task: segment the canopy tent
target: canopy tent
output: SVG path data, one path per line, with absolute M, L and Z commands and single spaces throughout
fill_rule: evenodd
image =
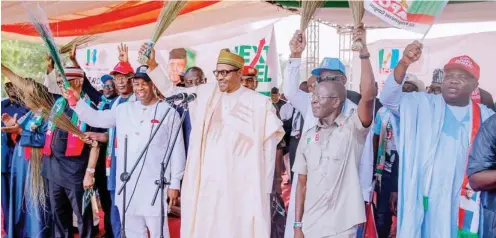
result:
M 478 22 L 489 21 L 496 21 L 496 16 L 494 13 L 496 10 L 496 1 L 468 1 L 450 0 L 440 16 L 436 21 L 437 24 L 450 23 Z M 330 24 L 343 26 L 348 25 L 352 25 L 352 15 L 348 1 L 326 1 L 322 8 L 318 9 L 314 17 L 314 18 Z M 275 6 L 281 7 L 293 13 L 300 13 L 301 10 L 299 1 L 267 1 Z M 391 27 L 378 18 L 367 12 L 365 12 L 363 22 L 369 27 Z
M 89 34 L 99 34 L 104 42 L 122 42 L 149 39 L 152 33 L 158 15 L 162 7 L 162 1 L 108 1 L 104 2 L 82 1 L 39 1 L 37 2 L 6 2 L 2 4 L 2 38 L 7 39 L 13 39 L 25 41 L 39 42 L 40 40 L 34 28 L 29 25 L 29 19 L 24 7 L 35 7 L 39 4 L 47 14 L 49 19 L 51 28 L 58 43 L 63 44 L 80 35 Z M 169 36 L 201 30 L 210 27 L 217 27 L 228 23 L 242 25 L 268 19 L 280 18 L 291 15 L 291 13 L 271 6 L 259 1 L 244 2 L 238 1 L 196 1 L 187 3 L 186 7 L 181 11 L 180 15 L 167 30 L 165 34 Z
M 141 40 L 149 38 L 162 5 L 162 1 L 39 1 L 19 2 L 2 2 L 2 38 L 36 42 L 41 41 L 29 23 L 25 8 L 40 5 L 47 14 L 58 43 L 63 44 L 80 35 L 89 34 L 100 34 L 105 42 L 117 42 Z M 268 19 L 279 18 L 299 13 L 299 1 L 194 1 L 188 2 L 181 14 L 165 33 L 167 36 L 196 31 L 209 27 L 217 27 L 227 23 L 242 25 Z M 484 21 L 495 21 L 496 2 L 465 2 L 453 1 L 446 7 L 437 23 L 448 23 Z M 348 1 L 327 1 L 323 7 L 317 11 L 315 18 L 325 22 L 337 25 L 348 25 L 352 23 L 351 11 L 348 7 Z M 367 13 L 363 19 L 367 26 L 378 27 L 388 27 L 379 19 Z

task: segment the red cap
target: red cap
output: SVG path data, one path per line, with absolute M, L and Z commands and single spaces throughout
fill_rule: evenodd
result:
M 119 62 L 110 73 L 110 75 L 114 75 L 118 73 L 119 74 L 130 74 L 130 73 L 134 74 L 134 70 L 131 65 L 127 62 Z
M 456 68 L 464 70 L 471 74 L 476 80 L 479 80 L 480 74 L 480 68 L 478 64 L 471 58 L 469 56 L 463 55 L 464 56 L 459 56 L 451 59 L 444 67 L 444 70 L 450 69 L 454 69 Z
M 256 68 L 248 66 L 244 66 L 243 69 L 243 76 L 257 76 L 258 72 Z

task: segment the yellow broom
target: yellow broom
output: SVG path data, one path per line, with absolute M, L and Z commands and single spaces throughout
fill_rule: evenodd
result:
M 351 9 L 353 22 L 355 28 L 364 26 L 363 25 L 362 21 L 364 14 L 365 10 L 364 8 L 364 4 L 363 0 L 349 0 L 349 8 Z M 359 41 L 354 41 L 352 44 L 352 50 L 355 51 L 359 51 L 364 47 L 363 42 Z
M 98 35 L 83 35 L 75 38 L 68 43 L 60 47 L 60 53 L 62 54 L 71 52 L 73 45 L 79 46 L 87 44 L 96 40 L 100 38 L 99 37 Z
M 188 1 L 164 1 L 164 5 L 157 19 L 154 31 L 153 30 L 151 41 L 147 43 L 147 48 L 146 52 L 141 52 L 137 61 L 141 64 L 145 64 L 149 57 L 150 52 L 150 48 L 153 47 L 165 31 L 172 23 L 176 19 L 180 12 L 184 7 Z
M 301 13 L 300 28 L 301 32 L 304 32 L 307 28 L 310 22 L 315 14 L 316 10 L 323 5 L 325 1 L 307 1 L 303 0 L 301 3 L 301 8 L 302 6 Z M 300 35 L 298 40 L 302 43 L 302 35 Z

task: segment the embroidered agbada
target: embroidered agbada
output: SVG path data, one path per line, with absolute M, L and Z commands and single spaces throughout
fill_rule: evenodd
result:
M 197 100 L 192 104 L 193 108 L 192 127 L 188 156 L 181 197 L 181 238 L 201 238 L 205 237 L 228 238 L 266 238 L 270 237 L 270 195 L 274 174 L 276 146 L 283 135 L 282 122 L 278 119 L 274 108 L 269 98 L 252 91 L 243 87 L 230 94 L 220 92 L 216 84 L 205 84 L 197 87 L 187 88 L 187 92 L 198 94 Z M 157 87 L 164 95 L 171 90 L 172 84 L 160 67 L 148 73 Z
M 394 138 L 400 158 L 399 168 L 398 213 L 398 223 L 397 236 L 417 238 L 424 237 L 472 237 L 459 232 L 459 209 L 465 206 L 463 199 L 460 199 L 460 191 L 465 173 L 469 145 L 473 119 L 472 103 L 465 107 L 455 107 L 447 105 L 441 95 L 431 95 L 424 93 L 411 93 L 405 94 L 401 92 L 402 84 L 397 84 L 392 73 L 385 84 L 381 97 L 382 104 L 394 114 L 399 116 L 399 122 L 397 117 L 392 117 Z M 480 105 L 480 115 L 482 122 L 493 113 L 487 107 Z M 479 219 L 474 215 L 471 220 L 466 222 L 472 230 Z M 476 205 L 474 211 L 479 210 Z

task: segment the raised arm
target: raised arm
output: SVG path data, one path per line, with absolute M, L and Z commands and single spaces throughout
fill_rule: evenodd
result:
M 408 68 L 411 64 L 415 62 L 420 58 L 422 51 L 422 44 L 417 41 L 415 41 L 408 45 L 403 52 L 403 56 L 395 68 L 393 73 L 389 75 L 380 96 L 380 100 L 384 107 L 388 108 L 393 113 L 396 115 L 399 115 L 399 110 L 402 94 L 402 85 Z
M 311 102 L 311 99 L 309 94 L 299 89 L 301 57 L 302 53 L 306 45 L 305 38 L 303 35 L 303 42 L 298 41 L 298 37 L 301 33 L 301 31 L 297 30 L 294 35 L 290 42 L 291 55 L 287 65 L 284 72 L 284 78 L 283 91 L 288 100 L 302 115 L 306 115 L 306 112 Z
M 53 94 L 61 95 L 61 91 L 56 82 L 56 74 L 54 70 L 54 62 L 50 55 L 47 53 L 45 58 L 47 67 L 46 73 L 44 77 L 44 81 L 43 85 L 47 87 L 49 92 Z
M 354 30 L 353 40 L 355 41 L 358 40 L 362 42 L 364 46 L 359 52 L 361 61 L 361 67 L 360 88 L 361 98 L 358 104 L 357 112 L 361 122 L 364 127 L 369 127 L 372 123 L 374 111 L 374 103 L 377 92 L 376 94 L 375 80 L 372 68 L 370 61 L 370 54 L 368 51 L 366 44 L 366 31 L 362 25 Z
M 102 128 L 112 128 L 116 126 L 116 119 L 117 107 L 113 108 L 109 110 L 102 110 L 104 111 L 94 109 L 83 100 L 79 99 L 76 105 L 73 109 L 77 114 L 82 121 L 93 127 Z
M 147 64 L 149 67 L 147 73 L 159 91 L 166 97 L 168 97 L 181 92 L 185 92 L 189 94 L 194 93 L 197 87 L 183 88 L 175 86 L 172 82 L 168 76 L 159 65 L 156 60 L 155 50 L 151 47 L 151 51 L 148 61 L 147 59 Z M 140 53 L 145 51 L 146 49 L 145 45 L 143 45 L 140 50 Z

